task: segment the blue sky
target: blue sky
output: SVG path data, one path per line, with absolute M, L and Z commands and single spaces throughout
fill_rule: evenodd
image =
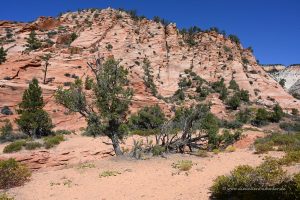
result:
M 56 16 L 58 13 L 69 10 L 76 10 L 79 8 L 103 8 L 110 7 L 115 8 L 136 9 L 140 15 L 144 15 L 151 19 L 154 16 L 159 16 L 175 23 L 181 28 L 196 25 L 204 29 L 215 26 L 229 34 L 236 34 L 241 40 L 244 47 L 253 46 L 255 57 L 262 63 L 281 63 L 287 65 L 295 63 L 300 63 L 300 0 L 214 0 L 210 1 L 206 0 L 10 0 L 1 2 L 0 20 L 31 21 L 40 16 Z

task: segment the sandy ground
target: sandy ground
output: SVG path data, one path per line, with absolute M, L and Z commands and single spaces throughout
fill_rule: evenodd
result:
M 63 154 L 62 152 L 68 151 L 72 158 L 67 165 L 60 166 L 59 168 L 51 167 L 42 168 L 34 172 L 30 181 L 21 187 L 13 188 L 7 191 L 9 195 L 15 197 L 16 200 L 89 200 L 137 200 L 141 199 L 174 200 L 190 200 L 209 199 L 209 188 L 217 176 L 227 174 L 234 168 L 239 165 L 246 165 L 256 166 L 260 164 L 266 155 L 256 155 L 250 147 L 254 139 L 253 135 L 258 134 L 253 131 L 246 131 L 248 136 L 237 143 L 235 152 L 214 154 L 210 152 L 209 157 L 203 158 L 186 154 L 179 154 L 167 155 L 166 158 L 160 157 L 155 157 L 145 160 L 137 160 L 126 157 L 107 157 L 103 158 L 95 156 L 91 156 L 85 157 L 86 152 L 99 152 L 112 147 L 101 142 L 102 140 L 109 141 L 104 138 L 93 138 L 78 136 L 71 136 L 57 147 L 49 151 L 50 155 L 55 156 Z M 188 173 L 180 172 L 172 167 L 172 163 L 179 160 L 191 160 L 193 163 L 193 167 Z M 104 177 L 99 177 L 100 173 L 107 170 L 120 172 L 116 176 Z M 281 152 L 271 152 L 271 156 L 282 156 Z M 89 163 L 88 167 L 82 167 L 82 163 Z M 25 154 L 29 152 L 23 151 L 18 154 Z M 128 138 L 127 142 L 134 138 Z M 1 150 L 4 146 L 0 145 Z
M 34 173 L 31 181 L 24 186 L 9 190 L 9 194 L 15 196 L 16 200 L 59 200 L 63 199 L 98 200 L 118 200 L 122 199 L 126 200 L 145 199 L 173 200 L 175 199 L 179 200 L 184 199 L 209 199 L 209 188 L 212 184 L 212 181 L 219 175 L 226 174 L 236 166 L 242 164 L 257 165 L 262 161 L 263 157 L 245 149 L 230 153 L 221 153 L 217 155 L 210 155 L 213 157 L 203 158 L 187 155 L 173 155 L 166 158 L 154 158 L 147 160 L 133 160 L 126 158 L 107 158 L 93 162 L 94 166 L 83 168 L 78 165 L 59 170 Z M 172 168 L 172 163 L 183 159 L 192 160 L 194 164 L 192 168 L 187 174 L 183 172 L 179 173 L 177 169 Z M 99 174 L 106 170 L 112 170 L 120 172 L 117 176 L 105 177 L 99 177 Z

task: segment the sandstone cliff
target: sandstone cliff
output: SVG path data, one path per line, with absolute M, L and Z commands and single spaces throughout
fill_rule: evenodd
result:
M 135 111 L 143 106 L 159 103 L 166 111 L 170 110 L 172 105 L 152 95 L 147 91 L 143 81 L 144 72 L 142 68 L 144 57 L 149 60 L 153 69 L 155 80 L 159 95 L 165 97 L 172 96 L 178 88 L 178 82 L 185 69 L 191 69 L 202 78 L 210 82 L 218 81 L 223 77 L 227 85 L 233 78 L 241 88 L 248 90 L 252 101 L 262 105 L 273 105 L 278 102 L 284 109 L 300 108 L 300 102 L 287 93 L 257 62 L 251 51 L 243 48 L 241 44 L 232 41 L 223 35 L 213 31 L 206 31 L 195 34 L 194 39 L 197 45 L 189 46 L 174 24 L 165 25 L 161 23 L 145 19 L 136 19 L 128 13 L 108 8 L 103 10 L 87 10 L 76 12 L 68 12 L 57 18 L 42 17 L 31 23 L 20 23 L 0 21 L 0 35 L 4 48 L 8 50 L 7 61 L 0 66 L 0 108 L 7 106 L 14 109 L 21 98 L 22 93 L 32 78 L 36 76 L 42 83 L 44 62 L 39 57 L 51 52 L 52 57 L 49 62 L 48 79 L 50 83 L 42 86 L 47 104 L 46 108 L 53 118 L 57 126 L 68 129 L 77 129 L 84 126 L 81 118 L 68 115 L 62 107 L 56 105 L 53 94 L 58 86 L 67 86 L 69 82 L 73 82 L 75 77 L 84 78 L 91 73 L 86 63 L 99 56 L 105 58 L 112 56 L 116 59 L 120 60 L 122 65 L 130 71 L 129 79 L 135 93 L 131 110 Z M 43 48 L 26 53 L 25 48 L 26 40 L 31 30 L 35 30 L 39 39 L 43 41 Z M 218 113 L 224 112 L 224 105 L 219 101 L 218 97 L 213 95 L 210 100 L 213 104 L 213 112 Z M 69 43 L 72 32 L 78 36 L 73 42 Z M 5 39 L 8 32 L 13 36 L 9 39 Z M 8 117 L 0 114 L 0 118 Z M 15 115 L 9 117 L 14 119 Z

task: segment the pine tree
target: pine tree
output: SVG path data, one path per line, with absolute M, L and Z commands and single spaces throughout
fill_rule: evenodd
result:
M 33 50 L 39 49 L 40 48 L 42 44 L 41 43 L 36 36 L 36 35 L 35 31 L 31 31 L 30 35 L 29 33 L 29 38 L 27 38 L 26 50 L 32 51 Z
M 7 53 L 6 52 L 2 46 L 0 49 L 0 64 L 4 63 L 6 60 Z
M 18 124 L 20 130 L 26 134 L 32 137 L 38 137 L 45 136 L 50 134 L 53 127 L 52 121 L 47 112 L 43 110 L 44 104 L 42 95 L 42 91 L 38 84 L 38 79 L 33 79 L 28 88 L 23 94 L 22 102 L 19 105 L 18 114 L 20 114 L 20 118 L 16 119 L 16 123 Z

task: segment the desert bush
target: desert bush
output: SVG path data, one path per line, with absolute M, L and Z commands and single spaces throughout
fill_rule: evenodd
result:
M 101 172 L 99 176 L 100 178 L 105 177 L 116 176 L 120 174 L 121 174 L 121 173 L 117 171 L 112 171 L 109 170 Z
M 24 140 L 20 140 L 13 142 L 4 147 L 3 152 L 4 153 L 9 153 L 16 152 L 22 150 L 22 148 L 26 143 L 26 141 Z
M 236 121 L 238 121 L 245 124 L 249 122 L 251 120 L 252 114 L 251 110 L 247 108 L 246 109 L 239 111 L 236 115 Z
M 172 167 L 180 170 L 181 171 L 188 171 L 192 168 L 193 164 L 191 160 L 179 160 L 181 161 L 177 161 L 177 162 L 172 164 Z
M 0 200 L 14 200 L 14 198 L 13 197 L 9 197 L 6 193 L 1 193 L 0 196 Z
M 13 128 L 12 123 L 8 120 L 6 120 L 4 126 L 3 125 L 0 129 L 0 140 L 4 139 L 9 136 L 13 134 Z
M 179 89 L 175 92 L 174 97 L 176 99 L 177 101 L 177 99 L 182 101 L 185 100 L 185 95 L 182 89 Z
M 157 156 L 162 155 L 165 151 L 165 147 L 163 147 L 159 145 L 156 145 L 152 147 L 152 152 L 153 156 Z
M 232 152 L 236 151 L 236 148 L 233 146 L 229 146 L 224 150 L 227 152 Z
M 300 123 L 298 122 L 293 123 L 291 122 L 283 122 L 279 124 L 279 127 L 284 130 L 290 132 L 300 132 Z
M 280 164 L 286 165 L 290 165 L 294 163 L 299 163 L 300 161 L 300 150 L 296 151 L 287 151 L 286 155 L 282 158 L 279 161 Z
M 237 94 L 235 94 L 231 97 L 228 99 L 227 104 L 231 109 L 235 110 L 240 106 L 241 102 L 241 100 L 239 94 L 235 93 Z
M 93 86 L 93 79 L 88 76 L 86 76 L 85 83 L 85 89 L 87 90 L 91 90 Z
M 286 80 L 284 79 L 280 79 L 279 84 L 282 85 L 280 86 L 284 88 L 285 86 Z
M 239 92 L 240 100 L 241 100 L 245 102 L 249 102 L 249 91 L 243 89 Z
M 49 136 L 44 138 L 44 147 L 47 149 L 52 148 L 58 145 L 59 144 L 63 141 L 64 141 L 64 136 L 62 135 L 56 135 L 52 136 Z
M 228 129 L 237 129 L 242 127 L 243 125 L 243 123 L 237 120 L 232 121 L 222 120 L 220 122 L 220 126 Z
M 278 148 L 278 150 L 291 151 L 295 151 L 300 150 L 300 135 L 299 133 L 295 134 L 284 134 L 274 133 L 266 137 L 257 139 L 254 144 L 256 149 L 258 153 L 263 153 L 274 149 L 272 148 L 275 146 L 279 147 Z
M 210 189 L 212 193 L 211 197 L 214 199 L 296 199 L 300 197 L 300 187 L 295 185 L 299 184 L 299 175 L 297 175 L 292 178 L 289 177 L 276 160 L 267 157 L 266 161 L 259 166 L 254 168 L 250 166 L 246 165 L 238 166 L 227 176 L 223 175 L 214 180 L 214 184 Z
M 14 187 L 23 185 L 26 181 L 28 181 L 31 175 L 31 173 L 27 167 L 19 163 L 13 159 L 7 159 L 9 160 L 4 160 L 0 161 L 0 189 L 6 189 Z
M 32 150 L 40 148 L 43 146 L 41 143 L 37 142 L 26 142 L 25 145 L 24 144 L 26 150 Z
M 299 110 L 295 108 L 293 108 L 292 111 L 292 115 L 298 116 L 297 115 L 299 114 Z
M 240 40 L 236 35 L 230 34 L 228 37 L 231 41 L 237 44 L 241 43 L 240 42 Z
M 256 126 L 262 126 L 267 124 L 269 120 L 269 116 L 270 114 L 267 110 L 263 108 L 259 108 L 256 113 L 256 115 L 254 121 L 253 119 L 251 123 Z
M 275 150 L 273 148 L 273 144 L 272 142 L 268 142 L 266 143 L 259 143 L 255 144 L 255 148 L 256 152 L 254 152 L 258 154 L 267 153 L 269 151 Z
M 274 108 L 273 107 L 273 112 L 271 113 L 270 120 L 271 122 L 275 122 L 277 123 L 281 120 L 284 115 L 284 113 L 282 109 L 279 105 L 280 104 L 276 104 Z
M 235 90 L 239 90 L 239 86 L 236 82 L 236 81 L 232 79 L 229 83 L 229 87 L 227 88 Z

